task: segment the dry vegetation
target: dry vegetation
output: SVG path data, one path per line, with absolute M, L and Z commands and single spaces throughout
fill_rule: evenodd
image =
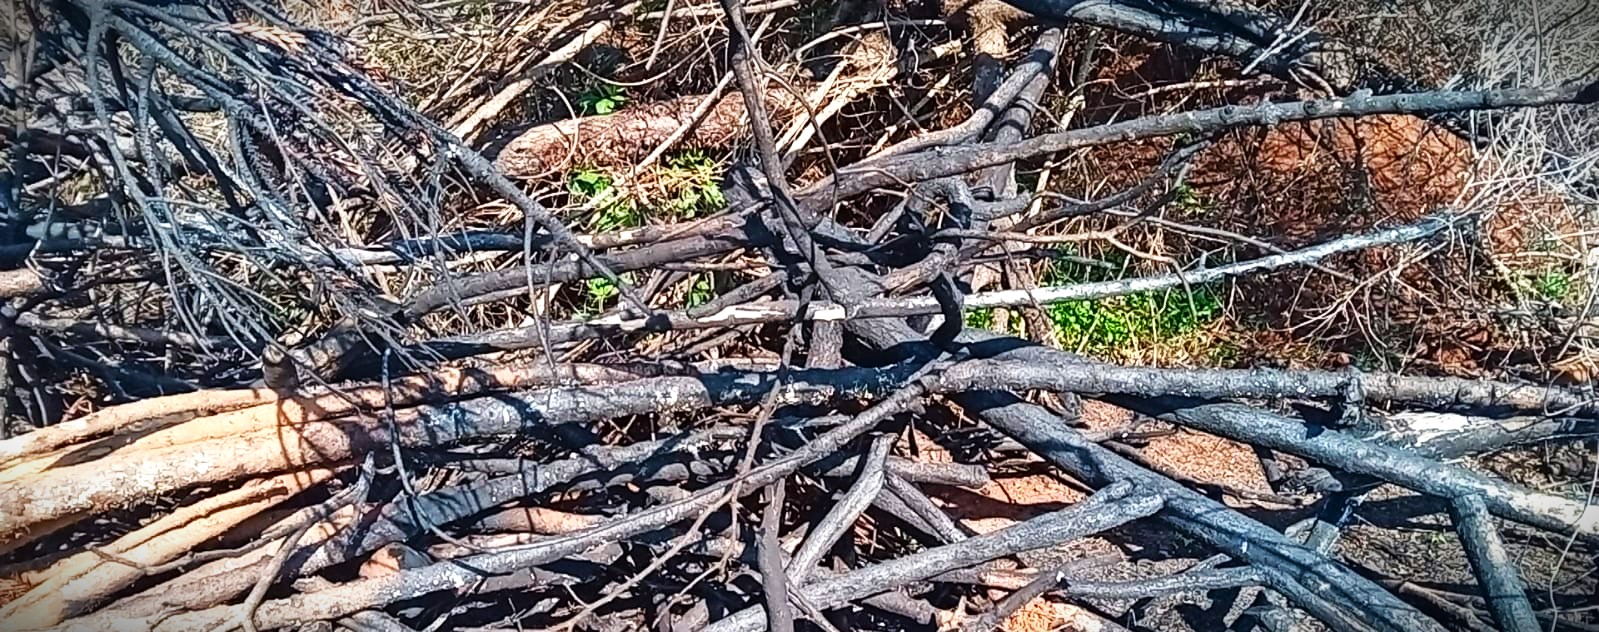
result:
M 0 630 L 615 630 L 1477 630 L 1599 630 L 1599 402 L 1599 109 L 1599 11 L 1583 0 L 1148 2 L 801 0 L 174 2 L 24 0 L 0 7 L 3 65 L 0 218 Z

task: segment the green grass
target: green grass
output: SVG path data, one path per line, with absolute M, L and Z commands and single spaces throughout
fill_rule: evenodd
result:
M 1200 330 L 1218 318 L 1222 311 L 1221 302 L 1212 289 L 1200 287 L 1190 293 L 1179 290 L 1141 293 L 1092 301 L 1075 301 L 1049 306 L 1049 314 L 1065 346 L 1101 354 L 1113 353 L 1126 347 L 1153 344 L 1181 337 Z
M 1045 311 L 1063 348 L 1106 358 L 1134 358 L 1149 350 L 1193 343 L 1189 348 L 1189 355 L 1218 366 L 1225 366 L 1236 362 L 1243 352 L 1239 346 L 1207 335 L 1226 312 L 1221 295 L 1215 286 L 1196 286 L 1188 290 L 1177 288 L 1095 300 L 1072 301 L 1046 306 Z M 1065 285 L 1114 279 L 1116 275 L 1105 269 L 1059 259 L 1052 263 L 1042 281 L 1050 285 Z M 996 331 L 994 309 L 984 308 L 966 311 L 966 327 Z M 1020 335 L 1023 323 L 1021 318 L 1011 318 L 1011 334 Z
M 1196 286 L 1189 289 L 1176 288 L 1168 290 L 1145 292 L 1103 299 L 1071 301 L 1048 306 L 1047 311 L 1062 345 L 1066 348 L 1103 356 L 1117 356 L 1147 348 L 1175 343 L 1204 330 L 1221 318 L 1225 308 L 1218 292 L 1213 286 Z M 1104 270 L 1057 260 L 1044 280 L 1051 285 L 1109 280 Z M 1237 353 L 1236 349 L 1220 349 L 1216 361 Z
M 981 329 L 1003 334 L 1020 337 L 1026 336 L 1025 319 L 1018 317 L 1009 317 L 1007 326 L 1001 329 L 996 322 L 996 317 L 994 308 L 978 308 L 965 312 L 965 323 L 967 328 Z

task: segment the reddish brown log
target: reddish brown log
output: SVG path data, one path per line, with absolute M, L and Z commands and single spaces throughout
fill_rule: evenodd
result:
M 705 95 L 690 95 L 629 108 L 613 114 L 581 117 L 532 127 L 506 143 L 495 158 L 496 166 L 513 178 L 535 178 L 578 165 L 605 167 L 629 167 L 639 162 L 679 128 L 690 123 Z M 704 120 L 678 142 L 678 149 L 699 149 L 724 146 L 745 132 L 747 122 L 743 100 L 736 92 L 721 97 Z M 784 91 L 772 90 L 767 93 L 767 103 L 775 119 L 786 119 L 797 110 L 798 100 Z

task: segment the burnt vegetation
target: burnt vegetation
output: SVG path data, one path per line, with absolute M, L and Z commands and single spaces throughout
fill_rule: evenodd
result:
M 1055 630 L 1595 630 L 1599 400 L 1593 391 L 1599 256 L 1591 243 L 1599 183 L 1599 13 L 1585 2 L 1424 4 L 1182 0 L 499 2 L 23 0 L 4 6 L 0 215 L 0 629 L 13 630 Z

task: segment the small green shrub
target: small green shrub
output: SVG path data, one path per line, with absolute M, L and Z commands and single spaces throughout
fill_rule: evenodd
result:
M 568 191 L 576 201 L 586 204 L 595 210 L 586 229 L 601 232 L 641 226 L 650 217 L 679 221 L 707 215 L 724 208 L 726 204 L 719 181 L 719 166 L 715 160 L 698 151 L 689 151 L 670 158 L 654 171 L 657 187 L 636 187 L 625 193 L 618 187 L 612 175 L 601 169 L 586 167 L 572 171 L 568 179 Z
M 583 113 L 594 115 L 603 115 L 610 114 L 622 108 L 628 100 L 627 96 L 621 87 L 607 83 L 600 83 L 593 86 L 579 95 L 578 104 Z
M 614 304 L 620 293 L 618 286 L 607 278 L 592 278 L 586 280 L 584 284 L 584 297 L 583 304 L 578 308 L 577 318 L 588 318 L 598 314 Z M 635 282 L 632 273 L 625 273 L 620 276 L 624 281 L 630 284 Z
M 588 198 L 593 198 L 606 194 L 612 190 L 612 180 L 609 174 L 601 170 L 586 168 L 582 168 L 573 172 L 569 180 L 569 192 Z
M 593 304 L 601 304 L 618 295 L 618 286 L 608 279 L 600 278 L 586 280 L 588 300 Z
M 1187 217 L 1205 217 L 1212 214 L 1213 208 L 1199 193 L 1186 183 L 1181 183 L 1175 191 L 1172 204 Z
M 689 219 L 725 208 L 726 202 L 718 177 L 720 169 L 716 161 L 701 151 L 691 150 L 672 156 L 657 174 L 668 196 L 658 205 L 674 218 Z
M 989 330 L 993 327 L 994 313 L 992 308 L 982 308 L 968 311 L 965 313 L 965 325 L 969 328 Z
M 595 213 L 590 217 L 588 230 L 606 232 L 643 225 L 643 212 L 634 201 L 624 198 L 614 185 L 612 177 L 604 171 L 590 168 L 582 168 L 573 172 L 568 181 L 568 190 L 577 200 L 594 205 Z
M 1553 302 L 1558 302 L 1568 297 L 1572 289 L 1572 278 L 1562 271 L 1552 270 L 1543 273 L 1534 278 L 1531 284 L 1534 291 L 1545 300 Z

